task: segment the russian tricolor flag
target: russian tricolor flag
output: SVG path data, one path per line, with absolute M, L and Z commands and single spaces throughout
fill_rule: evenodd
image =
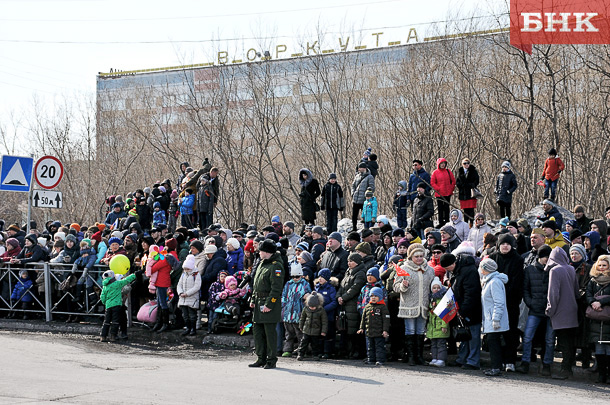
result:
M 457 313 L 458 307 L 455 301 L 454 294 L 451 288 L 449 288 L 439 303 L 436 307 L 433 312 L 440 318 L 445 322 L 448 323 L 454 318 Z

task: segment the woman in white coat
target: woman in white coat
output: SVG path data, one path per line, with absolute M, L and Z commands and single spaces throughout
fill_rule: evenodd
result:
M 201 287 L 201 277 L 197 268 L 195 255 L 189 254 L 182 265 L 183 271 L 177 285 L 177 292 L 179 296 L 178 306 L 181 308 L 184 320 L 187 328 L 182 334 L 184 336 L 189 335 L 193 336 L 196 335 L 196 331 L 197 311 L 199 307 L 200 298 L 199 294 Z
M 505 284 L 508 282 L 508 276 L 502 273 L 497 273 L 498 265 L 494 260 L 487 258 L 482 260 L 479 266 L 479 272 L 481 276 L 481 281 L 482 291 L 481 296 L 483 312 L 483 333 L 487 335 L 487 339 L 491 360 L 491 369 L 484 373 L 488 376 L 498 376 L 502 375 L 501 369 L 502 363 L 502 353 L 501 340 L 502 332 L 509 330 L 508 312 L 506 306 Z

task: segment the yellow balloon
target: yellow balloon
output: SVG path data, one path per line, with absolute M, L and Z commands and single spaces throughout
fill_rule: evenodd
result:
M 124 275 L 129 271 L 130 267 L 130 262 L 128 258 L 124 255 L 120 254 L 115 256 L 111 259 L 109 263 L 109 267 L 115 274 L 119 274 Z

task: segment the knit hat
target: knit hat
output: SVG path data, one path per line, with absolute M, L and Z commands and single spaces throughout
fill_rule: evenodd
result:
M 504 161 L 501 165 L 501 167 L 508 167 L 506 168 L 511 169 L 511 163 L 508 161 Z
M 481 269 L 491 273 L 492 272 L 494 272 L 498 270 L 498 266 L 496 262 L 493 259 L 489 258 L 484 258 L 479 265 L 479 269 Z
M 182 265 L 183 269 L 188 269 L 193 270 L 195 267 L 195 256 L 191 254 L 189 254 L 186 258 Z
M 165 186 L 159 186 L 158 188 L 162 193 L 166 193 L 167 190 L 166 190 Z
M 237 280 L 234 276 L 230 276 L 230 275 L 225 278 L 224 286 L 228 289 L 231 284 L 238 284 Z
M 165 241 L 165 247 L 166 247 L 168 251 L 173 251 L 177 250 L 178 244 L 177 240 L 173 238 L 170 238 Z
M 337 179 L 337 175 L 334 173 L 330 173 L 329 176 L 329 180 L 332 179 Z
M 133 233 L 126 235 L 125 239 L 129 238 L 134 244 L 136 244 L 138 240 L 138 236 L 137 233 Z M 166 241 L 166 247 L 168 241 Z M 92 238 L 93 240 L 93 237 Z
M 452 225 L 446 224 L 439 230 L 442 232 L 444 232 L 450 235 L 450 237 L 451 237 L 455 236 L 456 232 L 456 229 Z
M 358 169 L 362 168 L 366 168 L 364 169 L 368 168 L 367 164 L 364 162 L 360 162 L 358 165 Z
M 389 263 L 396 264 L 403 260 L 403 257 L 399 255 L 395 255 L 391 256 L 388 262 Z
M 339 242 L 340 243 L 342 243 L 342 235 L 338 232 L 333 232 L 329 235 L 328 239 L 333 239 Z
M 453 264 L 457 261 L 455 256 L 450 253 L 446 253 L 442 255 L 440 259 L 440 263 L 441 267 L 445 268 Z
M 404 229 L 400 228 L 399 228 L 392 230 L 392 237 L 394 237 L 398 236 L 403 237 L 405 236 L 405 232 Z
M 204 250 L 204 254 L 213 254 L 217 253 L 218 249 L 215 245 L 209 244 L 207 245 L 206 245 Z
M 274 223 L 278 223 L 280 222 L 280 218 L 279 215 L 276 215 L 272 217 L 271 221 L 272 223 L 276 222 Z
M 114 272 L 112 270 L 108 270 L 104 272 L 102 276 L 103 279 L 114 278 L 115 276 Z
M 259 250 L 260 252 L 264 252 L 272 254 L 275 254 L 277 250 L 277 246 L 276 243 L 278 242 L 275 242 L 269 239 L 265 239 L 264 241 L 259 244 Z
M 594 247 L 599 244 L 601 239 L 600 234 L 596 231 L 590 231 L 586 233 L 582 236 L 589 239 L 592 247 Z
M 537 253 L 538 258 L 540 258 L 549 257 L 552 251 L 552 248 L 549 246 L 545 244 L 538 248 Z M 583 258 L 586 258 L 586 251 L 583 256 Z M 583 245 L 579 245 L 577 246 L 581 246 Z M 584 248 L 583 246 L 583 250 L 584 252 Z
M 313 260 L 313 257 L 310 252 L 306 251 L 303 251 L 300 255 L 299 257 L 303 259 L 305 262 L 309 262 Z
M 353 253 L 348 256 L 348 261 L 351 261 L 361 265 L 362 262 L 362 257 L 357 253 Z
M 305 242 L 299 242 L 295 247 L 295 249 L 299 249 L 303 251 L 308 251 L 309 247 L 307 243 Z
M 549 228 L 555 231 L 558 230 L 558 227 L 555 221 L 553 220 L 548 220 L 544 222 L 543 223 L 541 227 L 544 228 Z
M 587 258 L 586 250 L 584 246 L 580 244 L 575 244 L 571 246 L 569 250 L 570 254 L 574 251 L 578 252 L 581 256 L 583 260 L 586 260 Z
M 571 226 L 573 228 L 578 229 L 579 227 L 578 222 L 576 220 L 570 219 L 565 222 L 565 224 Z
M 406 238 L 401 238 L 397 244 L 397 248 L 402 247 L 409 247 L 410 243 Z
M 81 242 L 81 246 L 83 242 L 87 244 L 86 245 L 90 248 L 92 245 L 91 239 L 87 238 L 84 238 Z
M 66 237 L 65 242 L 70 241 L 71 241 L 75 244 L 77 243 L 77 239 L 74 235 L 70 234 L 69 233 Z
M 111 233 L 111 237 L 120 238 L 124 237 L 122 232 L 117 230 L 118 231 L 114 231 Z
M 135 217 L 138 216 L 137 211 L 135 208 L 133 208 L 128 211 L 128 215 L 131 216 Z
M 502 218 L 499 222 L 499 225 L 504 226 L 504 227 L 508 226 L 509 220 L 509 218 L 507 217 Z
M 13 248 L 17 248 L 20 245 L 18 240 L 15 238 L 9 238 L 6 240 L 6 244 L 12 246 Z
M 479 212 L 475 214 L 474 219 L 476 220 L 480 218 L 484 219 L 485 220 L 486 218 L 484 214 Z
M 364 239 L 369 237 L 373 235 L 375 233 L 370 229 L 364 229 L 361 234 L 361 237 L 364 241 Z
M 419 243 L 414 243 L 409 246 L 409 247 L 407 251 L 407 258 L 411 260 L 413 256 L 416 253 L 421 253 L 425 255 L 426 251 L 423 245 Z
M 504 243 L 507 243 L 511 245 L 511 247 L 516 247 L 516 241 L 514 237 L 509 233 L 501 234 L 498 238 L 497 245 L 499 246 Z
M 432 292 L 432 287 L 435 285 L 439 285 L 442 289 L 442 283 L 439 277 L 434 277 L 433 281 L 432 282 L 430 287 Z
M 318 273 L 318 276 L 325 279 L 327 281 L 329 281 L 331 277 L 331 273 L 330 269 L 326 268 L 323 268 L 325 269 L 321 269 Z
M 308 224 L 305 226 L 305 230 L 308 231 L 312 231 L 312 230 L 314 226 L 312 224 Z
M 373 197 L 373 192 L 371 188 L 368 188 L 365 193 L 365 196 L 366 198 Z
M 295 229 L 295 225 L 294 222 L 290 221 L 288 221 L 284 223 L 284 226 L 287 227 L 291 228 L 293 230 Z
M 422 182 L 418 183 L 417 186 L 418 190 L 420 188 L 425 190 L 427 186 L 426 183 Z
M 379 273 L 379 269 L 377 266 L 373 266 L 367 271 L 366 275 L 369 276 L 369 275 L 375 277 L 375 278 L 378 282 L 380 280 Z
M 320 304 L 320 300 L 318 295 L 317 292 L 313 291 L 308 297 L 306 301 L 306 305 L 309 307 L 315 307 L 317 308 Z
M 320 226 L 314 226 L 312 230 L 312 233 L 315 233 L 323 236 L 324 235 L 324 231 L 322 227 Z
M 546 204 L 548 205 L 555 206 L 554 202 L 552 200 L 548 199 L 544 199 L 542 202 L 542 204 Z
M 241 246 L 239 241 L 237 239 L 233 238 L 229 238 L 227 241 L 227 245 L 231 245 L 234 249 L 234 250 L 238 250 L 240 247 Z
M 277 244 L 278 242 L 279 244 L 280 239 L 278 234 L 274 232 L 269 232 L 266 237 L 265 239 L 270 240 Z
M 151 188 L 149 187 L 145 187 L 143 190 L 144 194 L 150 194 L 151 192 Z
M 518 221 L 513 220 L 509 221 L 507 226 L 512 226 L 510 227 L 518 228 L 518 226 L 519 226 L 517 222 Z
M 37 243 L 40 245 L 46 246 L 48 240 L 47 239 L 43 237 L 39 237 L 38 239 L 37 237 Z
M 202 242 L 198 240 L 197 240 L 190 242 L 190 247 L 194 247 L 198 252 L 202 252 L 204 251 L 204 247 Z
M 120 238 L 116 237 L 111 237 L 108 242 L 110 246 L 111 245 L 114 243 L 118 243 L 116 244 L 122 245 L 122 240 Z
M 54 236 L 56 236 L 60 238 L 61 240 L 65 241 L 66 237 L 66 234 L 63 232 L 56 232 Z
M 376 296 L 380 299 L 378 300 L 383 300 L 383 290 L 379 287 L 375 287 L 370 290 L 370 296 Z
M 254 248 L 254 241 L 249 239 L 244 248 L 244 251 L 251 253 L 254 253 L 255 249 Z
M 371 255 L 371 247 L 369 243 L 367 242 L 362 242 L 358 244 L 355 249 L 356 251 L 361 252 L 367 255 Z
M 99 243 L 102 241 L 102 233 L 103 232 L 99 231 L 95 233 L 91 236 L 92 241 L 93 240 L 96 240 L 98 244 Z
M 361 240 L 359 232 L 353 231 L 349 233 L 347 237 L 347 240 L 350 240 L 360 242 Z
M 179 195 L 177 191 L 177 190 L 173 189 L 170 195 L 171 200 L 172 199 L 177 199 Z
M 572 242 L 579 237 L 581 237 L 583 234 L 581 230 L 579 229 L 573 229 L 573 230 L 569 232 L 569 235 L 570 243 Z
M 156 208 L 161 208 L 161 206 L 160 202 L 157 201 L 153 203 L 153 209 Z
M 518 226 L 520 226 L 526 229 L 528 229 L 530 227 L 528 221 L 524 218 L 520 218 L 520 219 L 516 221 Z
M 303 276 L 303 271 L 301 263 L 295 262 L 291 264 L 290 271 L 290 275 L 291 277 L 298 276 Z

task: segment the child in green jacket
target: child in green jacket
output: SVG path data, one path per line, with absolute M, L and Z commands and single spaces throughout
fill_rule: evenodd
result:
M 442 299 L 448 289 L 443 286 L 439 278 L 435 277 L 431 285 L 431 291 L 429 309 L 429 316 L 427 328 L 427 336 L 431 341 L 431 348 L 432 360 L 428 365 L 439 367 L 444 367 L 447 359 L 447 338 L 450 336 L 449 325 L 440 318 L 433 312 L 438 304 Z
M 116 280 L 113 270 L 107 270 L 103 275 L 103 287 L 100 299 L 106 308 L 104 320 L 101 333 L 101 342 L 107 342 L 108 334 L 110 330 L 111 335 L 109 340 L 112 342 L 116 341 L 119 327 L 120 313 L 122 306 L 122 288 L 136 279 L 135 273 L 128 276 L 120 280 Z

